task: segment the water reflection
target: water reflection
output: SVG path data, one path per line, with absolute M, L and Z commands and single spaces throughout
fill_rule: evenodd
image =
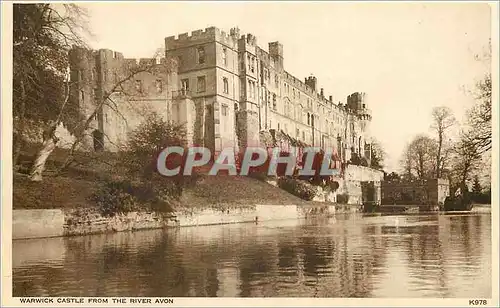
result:
M 247 297 L 491 297 L 491 216 L 487 214 L 408 216 L 366 216 L 351 214 L 330 219 L 219 226 L 138 232 L 13 242 L 13 296 L 191 296 L 212 297 L 216 296 Z

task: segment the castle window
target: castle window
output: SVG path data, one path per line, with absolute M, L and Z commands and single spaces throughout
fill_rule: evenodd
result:
M 255 82 L 253 81 L 249 81 L 248 83 L 249 87 L 248 92 L 248 97 L 251 98 L 255 98 Z
M 142 92 L 142 81 L 140 80 L 136 80 L 135 83 L 135 87 L 136 91 L 141 92 Z
M 225 48 L 224 47 L 222 51 L 222 55 L 223 65 L 226 66 L 227 66 L 227 49 Z
M 305 142 L 305 131 L 302 131 L 302 138 Z
M 197 79 L 197 91 L 200 92 L 205 92 L 206 90 L 206 81 L 205 76 L 199 76 Z
M 227 116 L 227 114 L 228 106 L 223 104 L 221 109 L 222 113 L 223 116 Z
M 280 130 L 280 123 L 277 123 L 277 129 Z
M 72 70 L 70 74 L 70 79 L 72 82 L 76 82 L 79 81 L 79 71 L 77 70 Z
M 310 125 L 311 120 L 310 119 L 310 115 L 311 114 L 307 113 L 307 124 Z
M 157 79 L 156 82 L 156 89 L 158 93 L 164 92 L 163 91 L 163 83 L 161 79 Z
M 229 89 L 228 80 L 226 77 L 223 77 L 223 92 L 227 94 L 229 93 Z
M 252 56 L 251 61 L 251 72 L 255 72 L 255 60 Z
M 300 136 L 300 131 L 297 127 L 296 129 L 296 138 L 299 138 Z
M 366 104 L 363 104 L 362 107 L 363 109 L 366 108 Z
M 83 103 L 84 101 L 84 91 L 82 90 L 80 90 L 80 98 Z
M 204 64 L 205 62 L 205 51 L 204 47 L 198 47 L 197 52 L 198 50 L 198 63 L 200 64 Z
M 189 79 L 182 79 L 181 82 L 181 88 L 184 92 L 188 92 L 189 90 Z
M 276 95 L 276 94 L 273 94 L 273 108 L 276 112 L 277 108 Z

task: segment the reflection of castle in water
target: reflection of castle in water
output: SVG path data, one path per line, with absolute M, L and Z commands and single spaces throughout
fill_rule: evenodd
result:
M 387 277 L 387 269 L 396 266 L 404 266 L 410 277 L 399 277 L 397 283 L 413 289 L 424 287 L 444 296 L 453 296 L 453 285 L 464 283 L 457 280 L 466 275 L 473 275 L 488 260 L 487 230 L 482 231 L 489 222 L 489 216 L 463 216 L 451 217 L 437 215 L 408 217 L 402 218 L 398 228 L 387 223 L 393 217 L 364 217 L 358 224 L 349 219 L 340 219 L 335 223 L 324 222 L 289 225 L 242 225 L 189 228 L 165 231 L 152 231 L 47 240 L 44 244 L 48 251 L 61 251 L 60 256 L 47 255 L 45 260 L 41 255 L 30 261 L 30 246 L 14 241 L 13 254 L 20 263 L 14 264 L 14 295 L 135 296 L 218 296 L 275 297 L 279 296 L 304 297 L 377 297 L 380 280 L 389 279 L 393 284 L 396 278 Z M 390 256 L 396 253 L 403 257 L 400 263 L 392 265 Z M 457 268 L 447 264 L 460 260 L 465 272 L 457 272 Z

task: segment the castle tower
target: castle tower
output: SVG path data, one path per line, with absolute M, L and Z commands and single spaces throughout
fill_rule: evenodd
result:
M 269 53 L 270 57 L 274 60 L 275 67 L 278 72 L 280 72 L 280 73 L 284 71 L 284 63 L 283 46 L 282 44 L 276 41 L 277 42 L 273 42 L 269 43 Z
M 237 133 L 240 150 L 242 148 L 259 145 L 259 121 L 260 93 L 261 89 L 259 79 L 260 64 L 257 55 L 257 42 L 256 37 L 251 34 L 241 36 L 238 42 L 239 66 L 240 93 L 239 108 L 237 112 Z
M 96 88 L 98 84 L 96 65 L 96 55 L 94 51 L 79 47 L 74 47 L 69 51 L 70 79 L 70 94 L 69 101 L 77 106 L 76 108 L 82 113 L 84 117 L 89 117 L 95 109 L 98 103 L 99 92 Z M 84 150 L 99 150 L 103 147 L 102 129 L 102 115 L 99 111 L 96 116 L 92 118 L 88 131 L 83 138 L 81 145 Z
M 350 111 L 355 117 L 359 124 L 359 128 L 356 134 L 357 140 L 355 140 L 355 146 L 359 155 L 365 157 L 370 163 L 371 155 L 371 144 L 370 125 L 372 117 L 371 114 L 371 110 L 367 108 L 366 98 L 366 94 L 362 92 L 356 92 L 348 96 L 347 101 L 347 106 Z
M 239 102 L 240 95 L 240 81 L 238 73 L 239 66 L 238 57 L 238 39 L 239 31 L 233 28 L 229 34 L 214 27 L 210 27 L 203 30 L 197 30 L 179 35 L 165 38 L 165 50 L 167 59 L 176 60 L 178 64 L 178 78 L 177 85 L 178 91 L 174 91 L 172 95 L 172 105 L 171 112 L 173 120 L 184 123 L 191 134 L 192 144 L 206 147 L 216 154 L 225 148 L 237 146 L 235 127 L 235 102 Z

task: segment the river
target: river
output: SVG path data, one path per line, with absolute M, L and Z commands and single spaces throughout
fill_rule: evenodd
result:
M 185 296 L 214 297 L 387 297 L 491 298 L 492 294 L 491 214 L 487 211 L 477 211 L 470 213 L 415 215 L 383 215 L 339 214 L 331 218 L 182 228 L 72 237 L 13 241 L 13 296 L 124 296 L 179 297 Z

